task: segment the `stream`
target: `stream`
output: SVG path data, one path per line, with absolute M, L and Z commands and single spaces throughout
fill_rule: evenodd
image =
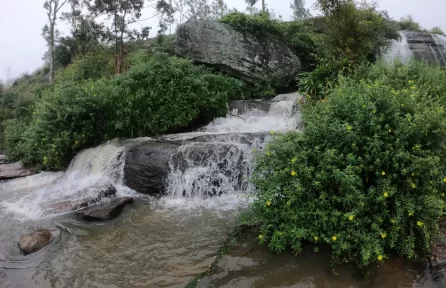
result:
M 234 227 L 237 215 L 248 206 L 255 189 L 248 181 L 252 167 L 253 149 L 263 149 L 276 132 L 300 130 L 300 113 L 296 104 L 297 94 L 280 95 L 271 101 L 236 101 L 230 104 L 230 112 L 226 118 L 220 118 L 195 132 L 162 136 L 157 139 L 145 138 L 126 140 L 113 140 L 97 147 L 85 150 L 78 154 L 65 172 L 46 172 L 0 183 L 0 287 L 95 287 L 102 288 L 125 287 L 184 287 L 199 274 L 207 270 L 215 259 L 215 254 Z M 399 266 L 399 272 L 388 278 L 378 286 L 359 281 L 348 270 L 336 279 L 328 267 L 329 259 L 325 254 L 306 253 L 298 257 L 285 254 L 276 256 L 262 248 L 257 248 L 248 257 L 244 257 L 243 246 L 226 257 L 230 267 L 237 267 L 202 283 L 200 287 L 437 287 L 431 277 L 424 277 L 425 266 Z M 169 158 L 167 179 L 157 179 L 165 185 L 165 193 L 161 196 L 140 194 L 128 187 L 124 173 L 125 157 L 130 148 L 140 143 L 149 143 L 158 140 L 181 144 Z M 72 215 L 71 209 L 109 184 L 117 188 L 116 197 L 134 197 L 134 203 L 125 207 L 119 218 L 105 222 L 85 222 Z M 21 236 L 39 227 L 51 228 L 56 238 L 45 248 L 26 257 L 20 253 L 17 243 Z M 371 275 L 387 275 L 382 270 Z

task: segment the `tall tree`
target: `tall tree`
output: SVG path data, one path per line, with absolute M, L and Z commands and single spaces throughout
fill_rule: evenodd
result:
M 214 19 L 218 19 L 224 16 L 228 12 L 228 8 L 227 5 L 224 0 L 213 0 L 210 6 L 212 16 Z
M 201 20 L 206 20 L 212 18 L 211 11 L 211 9 L 208 3 L 208 0 L 187 0 L 186 3 L 188 7 L 188 19 Z
M 253 6 L 259 1 L 257 0 L 245 0 L 248 5 Z M 262 0 L 262 12 L 266 12 L 266 5 L 265 0 Z
M 293 16 L 294 20 L 298 20 L 307 18 L 311 16 L 310 10 L 305 8 L 305 0 L 293 0 L 291 3 L 290 8 L 293 9 Z
M 115 70 L 116 74 L 120 74 L 122 69 L 122 62 L 124 51 L 124 40 L 130 40 L 141 37 L 147 37 L 150 28 L 145 27 L 139 32 L 135 30 L 130 30 L 129 25 L 138 21 L 141 16 L 141 12 L 144 7 L 144 0 L 91 0 L 86 2 L 88 8 L 93 14 L 100 15 L 105 15 L 113 22 L 111 29 L 108 30 L 109 40 L 115 41 Z
M 46 0 L 43 7 L 46 11 L 48 19 L 48 24 L 45 25 L 43 29 L 42 35 L 47 42 L 50 52 L 50 59 L 49 64 L 50 68 L 49 75 L 49 80 L 52 82 L 54 79 L 54 72 L 55 64 L 54 66 L 55 50 L 55 40 L 57 33 L 56 26 L 57 16 L 61 8 L 66 4 L 68 0 L 58 1 L 60 0 Z

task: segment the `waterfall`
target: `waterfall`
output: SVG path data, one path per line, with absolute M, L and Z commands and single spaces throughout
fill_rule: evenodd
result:
M 11 181 L 0 183 L 0 191 L 8 191 L 8 197 L 2 199 L 0 194 L 0 205 L 8 210 L 25 217 L 35 219 L 71 212 L 87 200 L 97 198 L 107 187 L 114 186 L 117 190 L 116 196 L 141 196 L 125 185 L 125 176 L 126 154 L 134 147 L 142 143 L 149 146 L 160 140 L 172 143 L 173 150 L 168 155 L 164 155 L 168 168 L 166 179 L 154 179 L 155 182 L 165 182 L 166 195 L 160 201 L 169 204 L 184 205 L 184 201 L 213 203 L 211 199 L 224 198 L 219 196 L 226 196 L 237 202 L 240 195 L 254 192 L 249 180 L 251 175 L 254 151 L 263 149 L 276 133 L 287 131 L 298 131 L 300 123 L 300 112 L 296 105 L 297 93 L 279 96 L 269 101 L 254 100 L 250 101 L 236 101 L 229 103 L 229 112 L 227 117 L 218 118 L 205 127 L 196 132 L 161 136 L 159 139 L 143 138 L 128 140 L 113 140 L 93 148 L 82 151 L 73 159 L 66 172 L 44 173 Z
M 53 173 L 47 172 L 28 177 L 17 179 L 0 184 L 0 191 L 6 191 L 11 195 L 0 204 L 7 209 L 27 218 L 36 219 L 55 214 L 62 214 L 71 211 L 72 207 L 91 199 L 97 198 L 99 193 L 111 185 L 117 187 L 117 196 L 125 196 L 133 193 L 131 190 L 122 185 L 122 172 L 124 161 L 125 146 L 115 140 L 106 143 L 95 148 L 87 149 L 79 153 L 72 161 L 66 172 L 59 172 Z
M 382 55 L 385 62 L 390 63 L 399 58 L 402 63 L 407 63 L 412 59 L 420 60 L 432 64 L 436 64 L 446 66 L 446 37 L 442 35 L 431 34 L 426 32 L 400 31 L 401 41 L 393 40 L 388 50 Z
M 407 38 L 404 32 L 399 32 L 400 36 L 400 40 L 392 40 L 391 45 L 388 49 L 383 55 L 384 61 L 388 62 L 388 63 L 392 62 L 396 59 L 400 59 L 402 63 L 408 63 L 413 57 L 413 53 L 410 49 L 409 47 L 409 43 L 407 42 Z

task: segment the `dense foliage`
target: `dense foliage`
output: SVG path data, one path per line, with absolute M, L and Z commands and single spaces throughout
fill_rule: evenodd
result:
M 374 62 L 379 54 L 387 48 L 391 40 L 399 38 L 397 27 L 385 12 L 378 10 L 377 6 L 351 0 L 335 1 L 321 0 L 320 9 L 324 13 L 325 17 L 323 24 L 323 35 L 321 49 L 318 59 L 318 66 L 312 71 L 302 75 L 302 79 L 299 84 L 301 92 L 305 93 L 309 96 L 318 99 L 325 97 L 330 92 L 330 88 L 335 86 L 339 75 L 351 75 L 354 71 L 356 66 L 364 62 Z
M 430 33 L 435 34 L 441 35 L 445 35 L 444 31 L 439 27 L 437 26 L 435 27 L 433 27 L 430 31 Z
M 411 259 L 422 253 L 429 251 L 431 241 L 438 230 L 437 222 L 444 210 L 444 192 L 446 188 L 446 109 L 446 74 L 444 69 L 413 63 L 408 66 L 365 65 L 359 68 L 355 77 L 341 80 L 339 86 L 332 91 L 327 99 L 315 104 L 304 107 L 304 117 L 305 130 L 303 134 L 293 133 L 278 137 L 267 147 L 265 155 L 258 156 L 254 179 L 259 194 L 252 206 L 255 217 L 261 224 L 260 241 L 276 251 L 282 251 L 290 247 L 296 252 L 301 252 L 304 242 L 310 242 L 317 246 L 325 242 L 333 249 L 332 256 L 336 262 L 356 263 L 360 267 L 383 261 L 393 252 Z
M 188 61 L 160 54 L 137 61 L 125 74 L 112 78 L 101 78 L 97 80 L 65 81 L 56 84 L 46 92 L 38 103 L 32 117 L 28 122 L 22 120 L 9 120 L 6 124 L 3 142 L 4 147 L 9 157 L 33 163 L 42 163 L 50 168 L 62 168 L 79 150 L 115 137 L 136 137 L 160 134 L 182 128 L 199 121 L 206 122 L 217 116 L 223 116 L 226 112 L 226 104 L 228 100 L 242 95 L 244 86 L 242 82 L 229 77 L 211 73 L 207 69 L 193 65 Z
M 422 30 L 420 24 L 414 20 L 413 16 L 409 15 L 408 16 L 401 18 L 400 21 L 397 22 L 398 28 L 398 30 L 413 31 L 420 31 Z

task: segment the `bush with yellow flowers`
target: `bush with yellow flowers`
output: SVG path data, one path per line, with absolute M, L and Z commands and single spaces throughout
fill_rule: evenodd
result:
M 444 194 L 446 189 L 446 114 L 444 98 L 446 94 L 446 71 L 420 64 L 386 66 L 382 65 L 363 70 L 353 78 L 340 80 L 340 84 L 325 101 L 303 107 L 304 133 L 291 133 L 277 137 L 267 148 L 264 154 L 258 155 L 253 179 L 258 191 L 251 208 L 256 220 L 261 224 L 259 241 L 275 251 L 282 251 L 290 247 L 298 254 L 306 242 L 316 246 L 324 243 L 331 247 L 333 260 L 338 263 L 355 263 L 360 267 L 382 262 L 394 253 L 411 259 L 429 251 L 431 241 L 438 231 L 438 221 L 444 210 Z

